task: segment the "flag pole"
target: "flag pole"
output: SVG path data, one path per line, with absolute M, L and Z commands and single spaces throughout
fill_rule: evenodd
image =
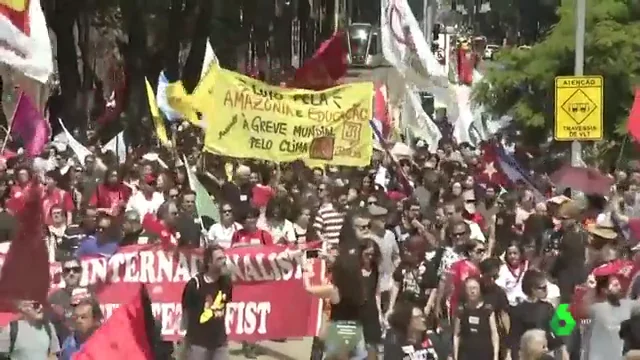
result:
M 6 134 L 2 144 L 2 147 L 0 149 L 0 154 L 4 153 L 7 144 L 10 137 L 10 134 L 14 124 L 14 120 L 18 109 L 18 107 L 24 95 L 24 91 L 21 91 L 17 102 L 12 115 L 10 124 L 6 130 Z
M 189 182 L 189 188 L 193 191 L 195 192 L 194 186 L 192 176 L 196 176 L 191 174 L 190 166 L 188 162 L 188 160 L 185 154 L 183 152 L 182 157 L 183 161 L 187 175 L 187 178 Z M 200 213 L 197 206 L 197 193 L 196 195 L 196 211 L 198 215 L 200 226 L 202 231 L 206 230 L 204 227 L 202 216 L 200 216 Z

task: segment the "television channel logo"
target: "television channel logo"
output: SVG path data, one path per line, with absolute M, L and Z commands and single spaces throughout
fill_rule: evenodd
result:
M 559 304 L 550 322 L 550 327 L 554 334 L 555 335 L 560 337 L 565 336 L 569 336 L 573 331 L 576 325 L 576 321 L 573 316 L 569 310 L 569 304 L 563 303 L 564 304 Z

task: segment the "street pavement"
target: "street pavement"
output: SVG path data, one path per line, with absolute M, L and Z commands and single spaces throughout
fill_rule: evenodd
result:
M 280 342 L 266 341 L 258 343 L 259 360 L 308 360 L 310 355 L 312 340 L 311 336 L 310 338 L 295 339 L 291 339 L 284 342 Z M 230 343 L 230 351 L 231 355 L 230 359 L 235 360 L 245 359 L 241 351 L 241 344 L 237 343 Z

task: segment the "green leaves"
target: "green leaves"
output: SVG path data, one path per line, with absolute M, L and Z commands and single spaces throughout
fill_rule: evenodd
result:
M 488 111 L 497 116 L 508 114 L 524 127 L 543 127 L 550 133 L 553 128 L 554 76 L 573 74 L 575 46 L 574 29 L 575 21 L 574 0 L 564 0 L 558 12 L 560 20 L 552 29 L 545 39 L 528 50 L 510 49 L 501 51 L 496 61 L 499 65 L 488 69 L 485 77 L 490 86 L 482 83 L 474 89 L 474 99 L 485 107 Z M 605 79 L 605 136 L 612 137 L 625 132 L 625 123 L 633 97 L 633 87 L 637 85 L 640 72 L 640 6 L 634 0 L 587 0 L 587 32 L 585 38 L 585 75 L 603 75 Z

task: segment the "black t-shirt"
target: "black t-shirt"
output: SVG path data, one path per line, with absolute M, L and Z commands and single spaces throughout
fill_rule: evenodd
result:
M 180 235 L 178 242 L 181 246 L 187 245 L 200 246 L 201 230 L 201 226 L 191 214 L 187 213 L 181 213 L 178 217 L 176 227 L 177 231 Z
M 225 316 L 227 304 L 231 301 L 232 293 L 232 287 L 230 278 L 226 277 L 222 277 L 216 282 L 206 282 L 202 274 L 198 274 L 187 283 L 183 292 L 182 299 L 182 307 L 187 320 L 187 330 L 186 337 L 190 344 L 200 346 L 209 349 L 215 349 L 227 344 L 227 339 L 225 323 Z
M 551 320 L 555 311 L 552 305 L 546 302 L 542 301 L 533 302 L 525 301 L 512 308 L 510 319 L 511 326 L 509 335 L 506 342 L 511 349 L 512 360 L 517 358 L 521 336 L 527 331 L 533 329 L 540 329 L 546 331 L 549 350 L 554 350 L 558 348 L 562 345 L 562 340 L 554 336 L 550 326 Z
M 7 242 L 12 240 L 14 236 L 17 225 L 17 221 L 15 217 L 6 211 L 0 211 L 0 242 Z
M 441 349 L 438 349 L 435 341 L 427 334 L 425 334 L 424 341 L 419 344 L 411 344 L 407 342 L 406 337 L 394 329 L 390 329 L 387 333 L 384 340 L 384 360 L 403 360 L 407 359 L 428 360 L 438 360 Z
M 438 284 L 437 271 L 431 262 L 425 260 L 415 267 L 401 266 L 396 269 L 393 274 L 393 278 L 395 282 L 400 284 L 399 297 L 412 302 L 421 307 L 425 307 L 431 290 L 437 288 Z
M 493 309 L 497 312 L 509 312 L 509 304 L 508 299 L 504 290 L 500 287 L 496 285 L 490 286 L 482 285 L 482 291 L 483 299 L 485 303 L 491 305 Z
M 250 207 L 250 203 L 252 196 L 251 185 L 248 184 L 239 186 L 234 183 L 230 182 L 225 182 L 221 187 L 221 192 L 222 200 L 232 205 L 233 206 L 236 218 L 241 219 L 246 213 Z

